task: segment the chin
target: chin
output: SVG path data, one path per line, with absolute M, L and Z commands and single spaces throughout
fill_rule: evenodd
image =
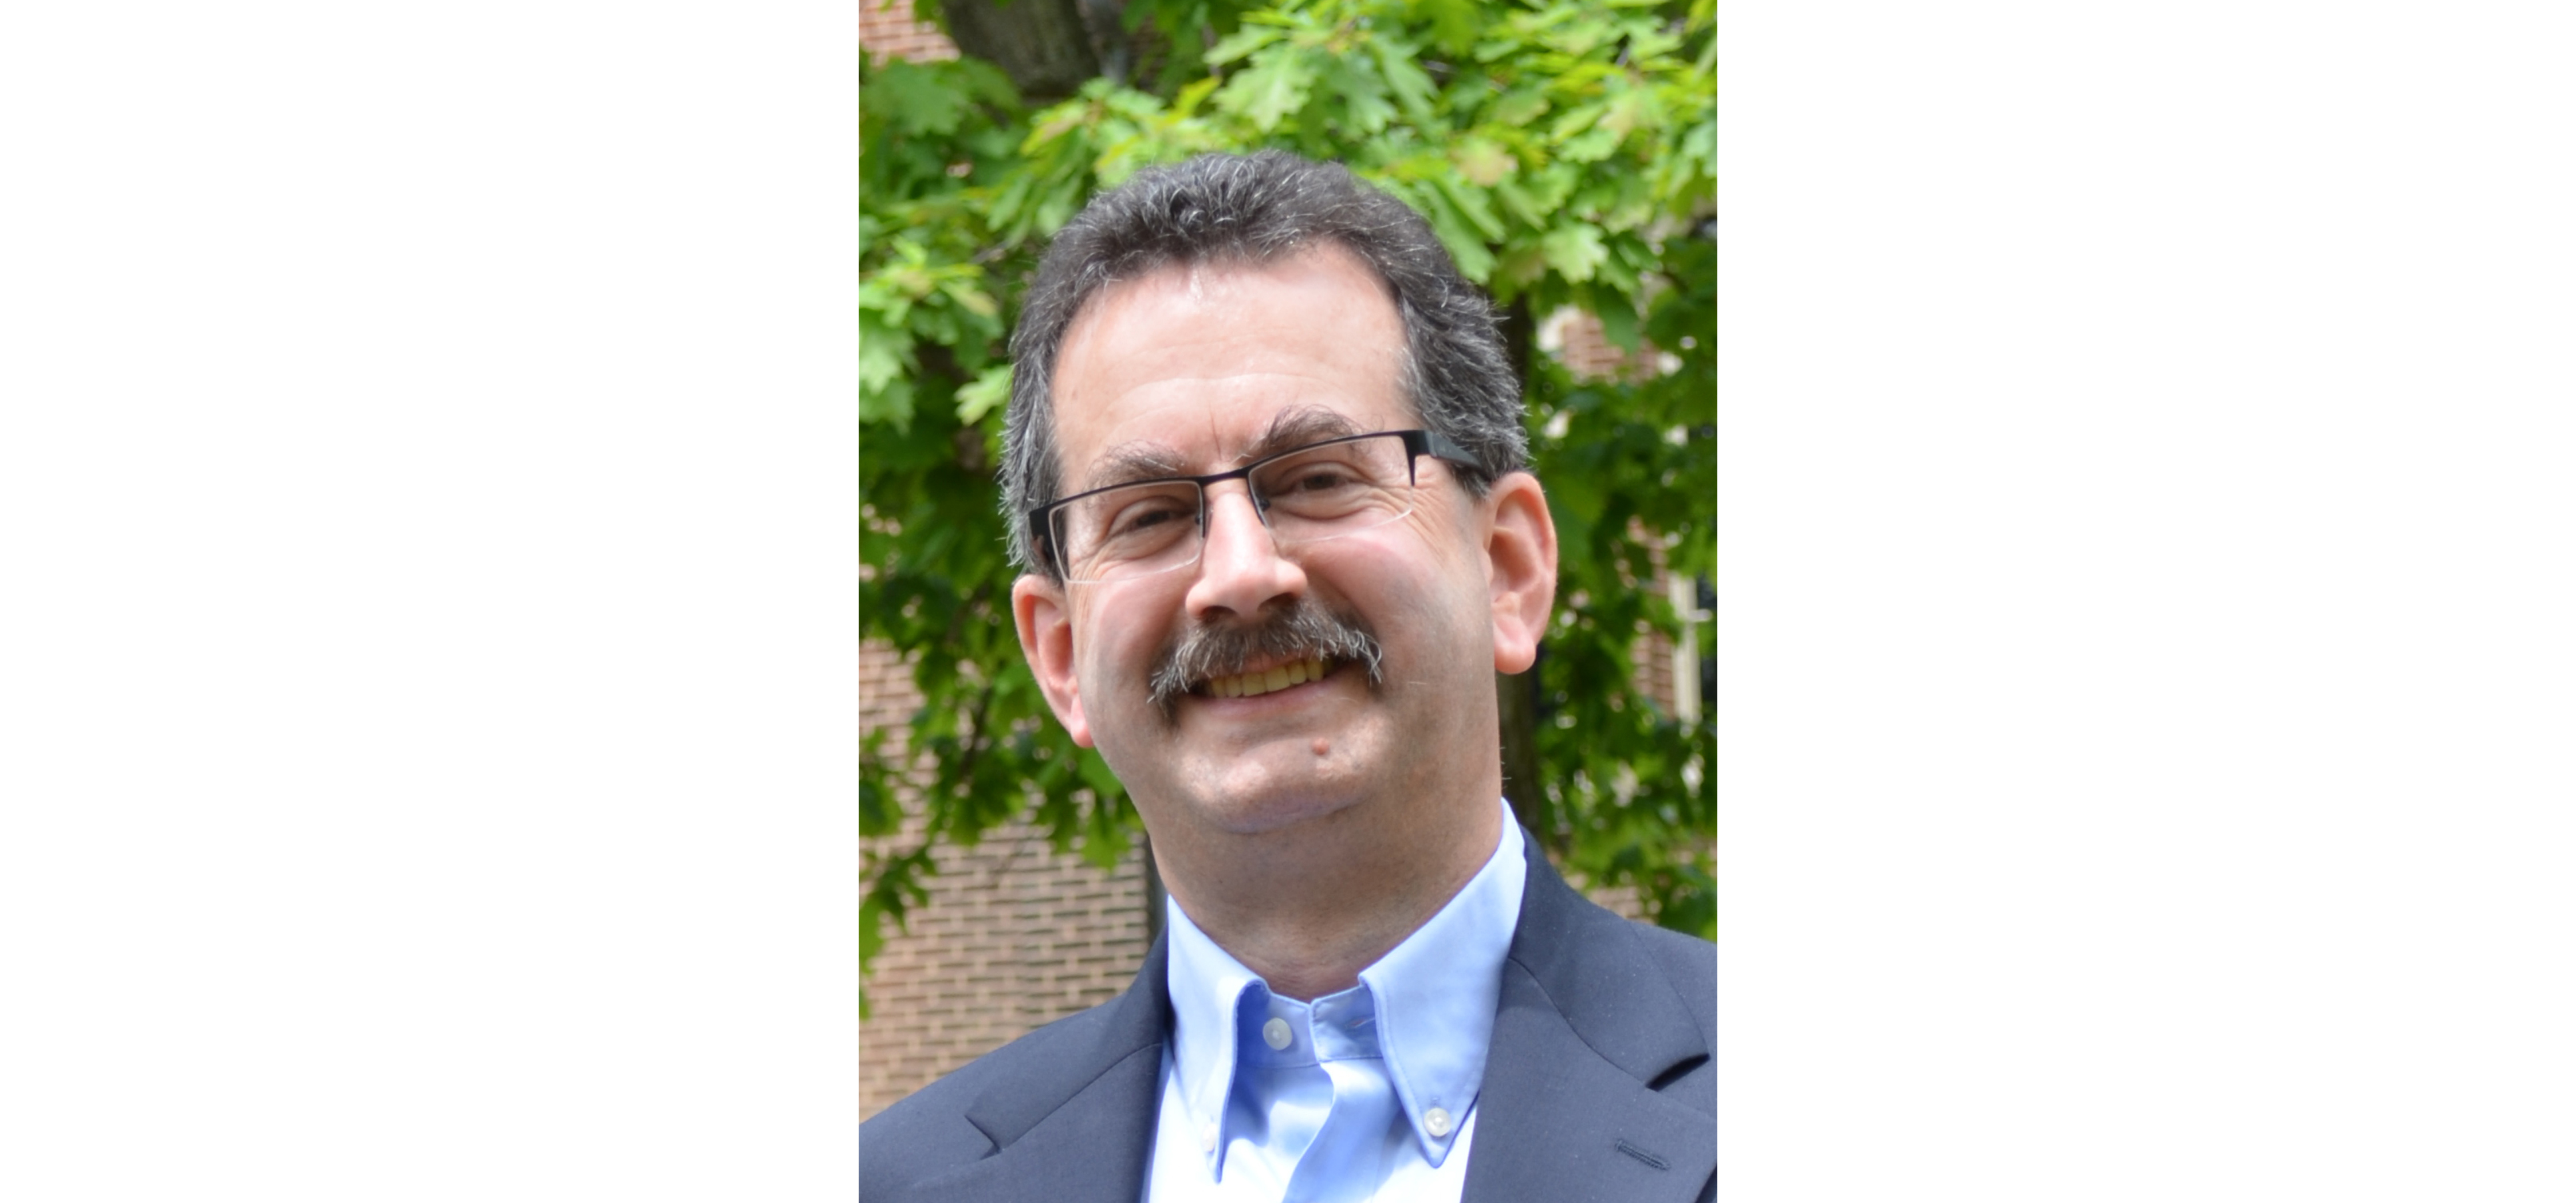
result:
M 1190 804 L 1216 829 L 1235 835 L 1261 835 L 1338 815 L 1357 805 L 1360 799 L 1352 794 L 1323 792 L 1310 789 L 1255 796 L 1192 800 Z
M 1182 757 L 1164 783 L 1167 794 L 1211 828 L 1233 835 L 1260 835 L 1318 821 L 1350 811 L 1370 796 L 1369 777 L 1361 766 L 1368 758 L 1335 757 L 1336 764 L 1319 763 L 1305 747 L 1304 737 L 1203 758 Z

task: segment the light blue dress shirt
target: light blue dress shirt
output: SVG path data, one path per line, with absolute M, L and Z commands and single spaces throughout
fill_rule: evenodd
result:
M 1454 1201 L 1461 1195 L 1503 964 L 1515 929 L 1525 882 L 1522 833 L 1505 803 L 1501 837 L 1486 864 L 1439 912 L 1359 976 L 1360 985 L 1309 1003 L 1275 995 L 1259 977 L 1218 946 L 1167 899 L 1168 986 L 1176 1027 L 1164 1050 L 1156 1141 L 1143 1196 L 1145 1203 L 1342 1203 L 1373 1198 Z

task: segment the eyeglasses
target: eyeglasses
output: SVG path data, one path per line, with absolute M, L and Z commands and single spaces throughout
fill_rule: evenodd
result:
M 1167 572 L 1195 564 L 1204 546 L 1207 485 L 1242 478 L 1256 513 L 1281 548 L 1333 539 L 1386 525 L 1411 513 L 1417 501 L 1416 460 L 1425 455 L 1472 468 L 1478 461 L 1452 440 L 1427 430 L 1402 430 L 1338 438 L 1301 446 L 1232 471 L 1196 477 L 1163 478 L 1117 485 L 1056 500 L 1029 512 L 1030 530 L 1042 533 L 1057 576 L 1069 583 L 1104 583 Z

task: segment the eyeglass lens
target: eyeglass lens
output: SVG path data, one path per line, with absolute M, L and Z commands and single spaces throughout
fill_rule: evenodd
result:
M 1257 465 L 1245 478 L 1254 505 L 1279 546 L 1316 542 L 1381 526 L 1409 514 L 1413 504 L 1412 464 L 1402 436 L 1390 434 L 1326 443 L 1299 449 Z M 1053 536 L 1064 553 L 1068 577 L 1078 582 L 1100 582 L 1169 571 L 1195 562 L 1202 547 L 1203 487 L 1194 481 L 1154 481 L 1098 492 L 1071 501 L 1053 511 Z

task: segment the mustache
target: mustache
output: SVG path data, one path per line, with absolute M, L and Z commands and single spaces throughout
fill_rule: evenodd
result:
M 1168 721 L 1174 717 L 1178 699 L 1198 683 L 1213 677 L 1240 674 L 1248 664 L 1260 660 L 1319 657 L 1338 663 L 1354 663 L 1363 667 L 1372 690 L 1382 683 L 1382 647 L 1372 631 L 1357 616 L 1335 613 L 1301 599 L 1252 623 L 1197 623 L 1164 649 L 1149 680 L 1149 700 Z

